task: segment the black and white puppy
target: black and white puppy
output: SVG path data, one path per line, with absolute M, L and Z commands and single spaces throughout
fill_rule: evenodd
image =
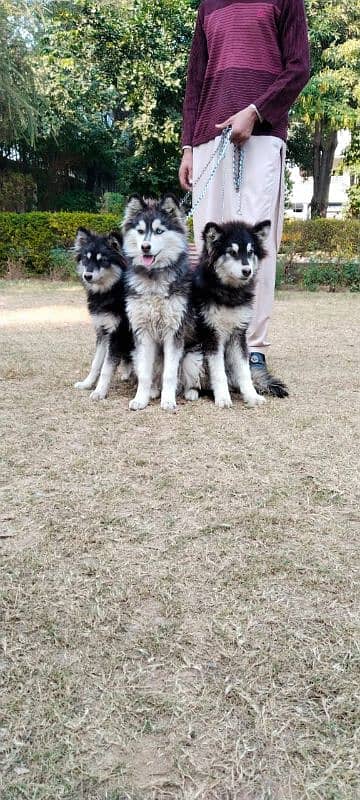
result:
M 93 399 L 101 400 L 106 398 L 113 373 L 122 360 L 123 369 L 122 378 L 125 379 L 130 376 L 132 365 L 133 340 L 125 308 L 124 277 L 126 262 L 122 250 L 122 238 L 120 232 L 114 231 L 107 235 L 99 235 L 84 228 L 79 228 L 76 235 L 75 246 L 78 273 L 81 277 L 87 293 L 87 305 L 96 333 L 96 349 L 89 373 L 85 379 L 74 384 L 77 389 L 92 389 L 97 381 L 96 387 L 89 397 Z
M 252 227 L 238 221 L 229 222 L 219 225 L 209 221 L 203 232 L 204 246 L 198 269 L 193 275 L 192 286 L 192 309 L 195 319 L 195 335 L 186 346 L 187 351 L 182 363 L 182 381 L 186 399 L 197 400 L 202 383 L 203 365 L 209 370 L 210 387 L 214 394 L 215 405 L 229 408 L 232 404 L 229 387 L 241 392 L 246 405 L 253 407 L 266 402 L 256 391 L 251 378 L 246 337 L 247 329 L 251 319 L 255 285 L 255 276 L 258 264 L 265 256 L 264 243 L 270 228 L 270 222 L 266 220 Z
M 161 200 L 144 200 L 136 195 L 130 198 L 126 207 L 123 225 L 123 247 L 128 260 L 128 267 L 126 275 L 126 308 L 135 340 L 135 369 L 138 379 L 137 393 L 128 406 L 133 410 L 143 409 L 159 392 L 154 387 L 154 370 L 159 358 L 163 359 L 161 394 L 161 409 L 172 410 L 176 408 L 176 394 L 179 364 L 183 354 L 185 326 L 187 321 L 190 289 L 186 222 L 177 200 L 172 194 L 166 194 Z

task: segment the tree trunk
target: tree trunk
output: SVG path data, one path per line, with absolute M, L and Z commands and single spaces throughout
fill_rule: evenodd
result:
M 328 130 L 323 120 L 316 123 L 313 145 L 313 176 L 314 182 L 313 195 L 311 203 L 311 217 L 326 217 L 329 195 L 330 183 L 334 157 L 337 144 L 337 130 Z

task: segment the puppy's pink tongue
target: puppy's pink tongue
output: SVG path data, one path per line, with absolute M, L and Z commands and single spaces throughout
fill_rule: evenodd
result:
M 155 259 L 154 256 L 150 255 L 147 255 L 143 254 L 142 257 L 142 261 L 143 265 L 149 268 L 153 265 Z

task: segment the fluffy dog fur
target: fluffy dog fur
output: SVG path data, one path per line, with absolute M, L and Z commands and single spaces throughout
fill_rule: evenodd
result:
M 159 356 L 163 357 L 161 396 L 161 409 L 172 410 L 176 408 L 176 393 L 179 364 L 183 353 L 184 335 L 188 314 L 190 283 L 185 219 L 174 196 L 168 193 L 159 201 L 145 201 L 136 195 L 130 198 L 126 208 L 123 226 L 124 248 L 128 261 L 128 268 L 126 276 L 126 307 L 136 346 L 134 363 L 138 379 L 138 386 L 136 394 L 129 404 L 131 410 L 143 409 L 152 397 L 159 393 L 153 388 L 154 368 Z
M 280 398 L 288 397 L 289 393 L 288 388 L 282 380 L 273 376 L 269 371 L 266 366 L 254 366 L 250 365 L 252 381 L 257 391 L 261 394 L 269 395 Z
M 123 362 L 123 380 L 130 376 L 132 363 L 131 356 L 133 348 L 133 340 L 125 309 L 124 278 L 126 263 L 122 250 L 122 238 L 120 233 L 113 232 L 106 236 L 100 236 L 84 228 L 79 228 L 75 240 L 75 251 L 78 264 L 77 268 L 86 290 L 88 308 L 96 333 L 96 349 L 88 377 L 74 384 L 77 389 L 91 389 L 98 380 L 95 390 L 90 395 L 92 399 L 104 399 L 107 395 L 112 376 L 119 363 Z
M 187 343 L 187 351 L 182 364 L 182 380 L 186 399 L 193 400 L 197 399 L 202 384 L 201 380 L 204 356 L 209 373 L 210 387 L 214 394 L 215 404 L 220 407 L 232 406 L 229 387 L 241 392 L 246 405 L 254 407 L 266 401 L 257 393 L 251 380 L 246 335 L 251 316 L 255 287 L 255 276 L 258 264 L 265 256 L 264 243 L 270 228 L 270 222 L 266 220 L 252 227 L 236 221 L 218 225 L 209 221 L 203 232 L 204 245 L 199 267 L 192 278 L 192 307 L 195 320 L 195 337 Z

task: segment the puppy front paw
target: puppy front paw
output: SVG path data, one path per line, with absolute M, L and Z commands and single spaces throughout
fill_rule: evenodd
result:
M 263 405 L 266 401 L 265 397 L 256 393 L 248 396 L 244 397 L 244 402 L 247 407 L 252 408 Z
M 161 401 L 160 405 L 162 410 L 169 411 L 175 411 L 177 407 L 176 405 L 176 401 L 172 399 L 162 398 Z
M 74 388 L 81 390 L 91 389 L 91 388 L 93 384 L 88 382 L 86 379 L 82 381 L 78 381 L 73 384 Z
M 225 395 L 223 396 L 219 396 L 215 397 L 215 405 L 220 408 L 228 408 L 232 407 L 232 403 L 230 395 Z
M 144 408 L 148 405 L 148 401 L 147 400 L 137 399 L 135 396 L 129 403 L 129 409 L 135 411 L 140 410 Z
M 154 386 L 151 387 L 150 394 L 150 398 L 153 399 L 157 399 L 160 395 L 160 388 L 154 385 Z
M 129 380 L 132 374 L 132 365 L 128 365 L 124 364 L 120 369 L 119 376 L 121 381 L 125 381 Z
M 90 393 L 90 399 L 95 400 L 93 401 L 98 401 L 106 399 L 106 392 L 96 389 Z
M 189 401 L 197 401 L 199 398 L 199 393 L 197 389 L 188 389 L 184 394 L 186 400 Z

